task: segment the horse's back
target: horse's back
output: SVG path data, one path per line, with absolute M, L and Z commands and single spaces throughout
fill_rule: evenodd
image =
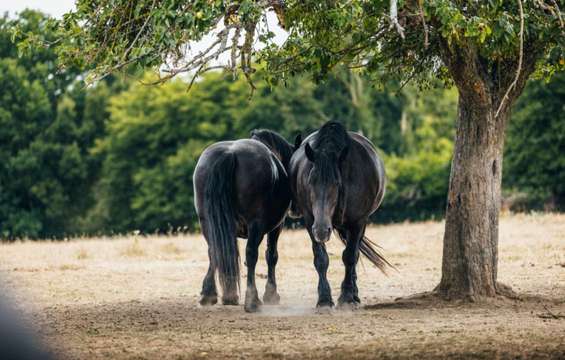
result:
M 219 142 L 208 147 L 202 154 L 199 160 L 194 174 L 195 202 L 197 210 L 203 206 L 203 191 L 207 183 L 210 169 L 213 163 L 223 156 L 234 156 L 236 165 L 234 174 L 235 202 L 239 220 L 243 219 L 247 222 L 258 221 L 265 223 L 267 227 L 272 227 L 272 223 L 281 221 L 290 200 L 290 194 L 283 189 L 288 186 L 287 174 L 280 162 L 265 145 L 258 141 L 250 139 Z

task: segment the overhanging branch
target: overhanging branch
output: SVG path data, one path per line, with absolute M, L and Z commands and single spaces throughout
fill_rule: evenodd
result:
M 390 0 L 390 14 L 391 28 L 395 27 L 397 31 L 402 39 L 406 38 L 405 37 L 404 33 L 404 29 L 400 24 L 398 21 L 398 9 L 397 0 Z
M 520 77 L 522 67 L 523 57 L 524 32 L 524 15 L 523 8 L 521 0 L 517 0 L 520 13 L 520 21 L 519 44 L 519 55 L 517 68 L 515 78 L 506 91 L 503 97 L 495 114 L 495 118 L 497 118 L 504 105 L 505 102 L 508 98 L 509 94 L 516 85 Z

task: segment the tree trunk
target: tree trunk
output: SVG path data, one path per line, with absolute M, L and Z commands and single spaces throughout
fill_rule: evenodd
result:
M 496 295 L 503 289 L 497 282 L 498 240 L 498 225 L 501 200 L 501 184 L 502 162 L 505 126 L 509 111 L 505 110 L 495 119 L 492 98 L 486 94 L 469 93 L 460 90 L 455 148 L 452 162 L 449 189 L 444 240 L 442 271 L 442 278 L 437 290 L 440 296 L 447 299 L 465 299 L 473 301 L 481 297 L 491 297 Z
M 446 215 L 441 281 L 434 293 L 445 299 L 464 299 L 473 301 L 483 297 L 492 297 L 497 295 L 516 296 L 510 288 L 497 282 L 499 212 L 501 204 L 501 189 L 502 163 L 505 129 L 512 105 L 522 92 L 528 78 L 535 68 L 536 61 L 543 53 L 544 49 L 530 44 L 528 52 L 524 53 L 523 62 L 517 77 L 518 54 L 503 61 L 492 61 L 482 57 L 476 43 L 451 43 L 440 37 L 440 51 L 441 57 L 459 91 L 458 115 L 455 146 L 451 169 Z M 500 106 L 501 112 L 495 118 L 495 113 Z

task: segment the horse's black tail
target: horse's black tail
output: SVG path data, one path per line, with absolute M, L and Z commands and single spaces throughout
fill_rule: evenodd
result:
M 393 269 L 397 269 L 393 265 L 388 262 L 377 250 L 379 246 L 365 236 L 360 240 L 359 249 L 361 253 L 383 273 L 386 275 L 387 274 L 386 270 L 388 266 Z M 345 245 L 347 241 L 344 235 L 341 231 L 337 231 L 338 234 L 341 241 L 342 241 Z
M 214 162 L 210 170 L 205 188 L 205 196 L 204 207 L 207 229 L 207 238 L 210 249 L 213 265 L 217 270 L 220 283 L 224 289 L 235 281 L 239 289 L 239 254 L 236 235 L 235 190 L 234 186 L 236 159 L 234 153 L 225 153 Z

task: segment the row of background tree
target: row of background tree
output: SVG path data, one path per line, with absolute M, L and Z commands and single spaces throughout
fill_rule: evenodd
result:
M 137 230 L 144 232 L 164 232 L 197 228 L 197 218 L 193 207 L 192 174 L 199 155 L 206 146 L 217 141 L 247 137 L 253 128 L 267 128 L 277 131 L 290 140 L 300 131 L 305 136 L 329 119 L 342 121 L 350 130 L 360 131 L 372 140 L 384 156 L 389 182 L 384 204 L 373 218 L 378 222 L 440 218 L 444 212 L 453 142 L 457 95 L 454 89 L 430 89 L 426 91 L 408 87 L 393 91 L 373 88 L 369 80 L 349 70 L 340 69 L 326 82 L 316 84 L 302 76 L 272 90 L 265 82 L 257 81 L 258 89 L 249 101 L 249 85 L 242 79 L 225 79 L 232 74 L 210 73 L 199 81 L 187 93 L 188 83 L 181 79 L 158 86 L 143 85 L 154 80 L 152 73 L 140 74 L 133 69 L 127 77 L 105 79 L 85 89 L 79 69 L 58 69 L 55 55 L 48 47 L 34 49 L 18 56 L 16 28 L 37 32 L 47 41 L 56 41 L 45 26 L 45 15 L 34 11 L 24 11 L 16 18 L 3 17 L 0 21 L 0 233 L 1 239 L 62 237 L 76 235 L 121 233 Z M 549 83 L 532 81 L 514 110 L 506 143 L 504 186 L 507 206 L 517 210 L 565 209 L 565 76 L 559 74 Z

